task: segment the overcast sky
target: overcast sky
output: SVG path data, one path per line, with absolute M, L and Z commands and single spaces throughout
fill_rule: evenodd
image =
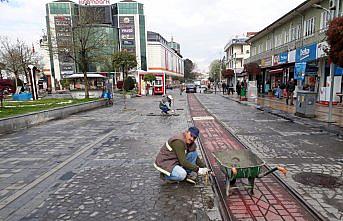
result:
M 172 35 L 175 41 L 181 44 L 181 53 L 184 58 L 188 58 L 196 63 L 199 71 L 208 71 L 208 67 L 212 60 L 222 58 L 224 55 L 223 49 L 228 41 L 236 35 L 241 36 L 247 32 L 259 31 L 303 2 L 305 0 L 199 0 L 139 0 L 144 4 L 146 19 L 146 29 L 152 31 L 160 33 L 165 39 L 170 41 Z M 48 0 L 9 0 L 9 3 L 0 3 L 0 35 L 5 35 L 11 38 L 19 38 L 24 40 L 31 44 L 31 42 L 38 43 L 43 32 L 46 28 L 45 19 L 45 3 L 52 2 Z M 118 1 L 111 0 L 111 4 Z

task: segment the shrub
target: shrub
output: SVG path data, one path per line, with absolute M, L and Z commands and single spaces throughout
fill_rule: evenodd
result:
M 135 85 L 135 82 L 132 77 L 127 77 L 129 78 L 125 79 L 124 87 L 125 91 L 129 91 L 133 89 L 134 89 Z

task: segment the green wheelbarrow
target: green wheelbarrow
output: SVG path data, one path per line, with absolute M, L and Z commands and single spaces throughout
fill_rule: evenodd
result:
M 236 179 L 241 178 L 248 178 L 248 185 L 243 185 L 243 189 L 244 188 L 250 189 L 250 193 L 253 194 L 254 192 L 254 183 L 256 178 L 261 178 L 265 176 L 278 170 L 284 174 L 288 173 L 286 169 L 282 167 L 276 167 L 271 169 L 264 173 L 262 173 L 262 168 L 266 163 L 256 155 L 249 150 L 225 150 L 221 151 L 217 151 L 212 153 L 219 166 L 221 170 L 226 176 L 226 195 L 229 196 L 230 185 L 231 189 L 235 189 L 240 188 L 236 186 L 232 187 L 236 183 Z

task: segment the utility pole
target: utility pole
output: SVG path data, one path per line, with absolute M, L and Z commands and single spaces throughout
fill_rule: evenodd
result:
M 330 93 L 329 108 L 328 119 L 328 123 L 332 123 L 334 122 L 332 119 L 333 100 L 334 92 L 334 74 L 336 67 L 336 66 L 331 60 L 330 67 Z M 332 13 L 331 10 L 335 10 L 336 9 L 335 6 L 330 6 L 330 9 L 325 8 L 318 4 L 313 4 L 313 7 L 319 9 L 321 9 L 327 12 L 330 16 L 330 17 L 332 21 L 335 17 L 335 13 Z

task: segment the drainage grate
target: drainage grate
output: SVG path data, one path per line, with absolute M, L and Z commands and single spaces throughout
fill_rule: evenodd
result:
M 306 172 L 303 172 L 293 175 L 294 180 L 299 183 L 309 186 L 318 187 L 329 188 L 331 189 L 340 187 L 342 184 L 342 182 L 338 179 L 340 178 L 334 177 L 326 174 L 316 173 Z

